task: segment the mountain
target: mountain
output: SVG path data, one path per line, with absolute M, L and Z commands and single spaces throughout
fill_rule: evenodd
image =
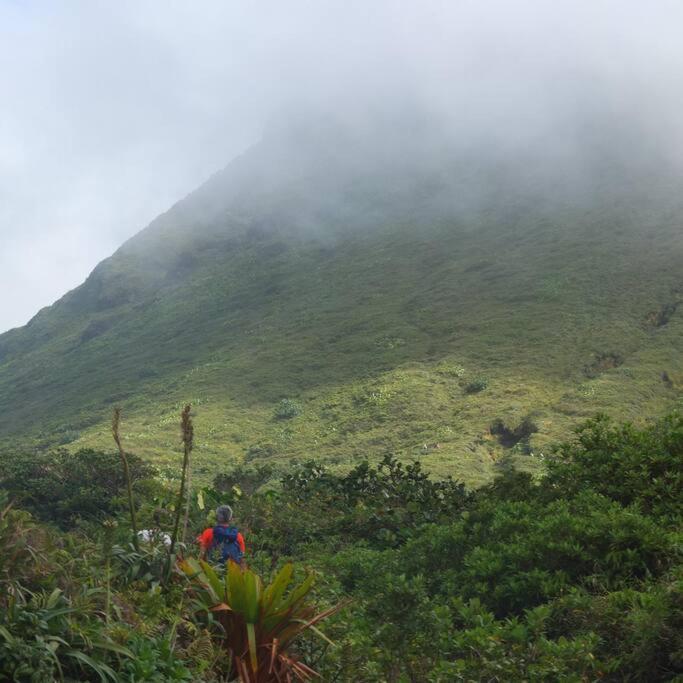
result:
M 276 462 L 317 457 L 340 466 L 388 452 L 420 458 L 428 469 L 478 484 L 506 464 L 537 471 L 547 448 L 596 411 L 638 421 L 680 405 L 683 392 L 683 202 L 678 171 L 631 140 L 612 145 L 602 130 L 577 158 L 570 145 L 526 148 L 456 143 L 415 122 L 410 128 L 350 132 L 334 125 L 300 125 L 274 131 L 99 264 L 84 283 L 20 328 L 0 335 L 0 437 L 2 443 L 109 447 L 109 417 L 115 404 L 124 408 L 127 447 L 163 466 L 177 461 L 179 407 L 190 400 L 196 411 L 196 470 L 204 477 L 242 461 Z

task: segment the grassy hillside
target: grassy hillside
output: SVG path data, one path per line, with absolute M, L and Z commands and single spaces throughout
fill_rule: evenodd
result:
M 378 176 L 378 168 L 304 156 L 285 166 L 286 152 L 260 147 L 245 155 L 103 262 L 84 284 L 22 328 L 0 336 L 0 438 L 29 440 L 38 445 L 109 446 L 109 416 L 114 405 L 122 405 L 127 433 L 139 454 L 160 464 L 176 462 L 178 406 L 190 400 L 196 411 L 197 469 L 206 477 L 224 465 L 246 461 L 280 462 L 314 456 L 345 467 L 362 457 L 419 456 L 427 469 L 479 484 L 505 464 L 538 471 L 546 447 L 598 410 L 627 420 L 659 415 L 683 397 L 683 205 L 661 177 L 630 186 L 608 177 L 600 186 L 573 184 L 562 192 L 538 170 L 523 181 L 496 166 L 451 175 L 432 169 Z

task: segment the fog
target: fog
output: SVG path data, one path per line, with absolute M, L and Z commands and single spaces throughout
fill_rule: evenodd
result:
M 456 2 L 336 1 L 243 2 L 75 1 L 63 3 L 6 1 L 0 4 L 0 238 L 0 285 L 5 293 L 0 311 L 0 331 L 26 322 L 32 315 L 84 280 L 95 265 L 157 216 L 262 137 L 298 125 L 297 136 L 315 152 L 317 119 L 354 131 L 355 139 L 372 140 L 376 132 L 389 130 L 402 145 L 403 164 L 411 165 L 404 143 L 416 129 L 429 130 L 434 157 L 455 146 L 471 155 L 504 149 L 508 157 L 541 151 L 558 172 L 580 174 L 586 155 L 611 154 L 677 170 L 683 158 L 683 46 L 679 36 L 683 10 L 679 2 L 489 1 Z

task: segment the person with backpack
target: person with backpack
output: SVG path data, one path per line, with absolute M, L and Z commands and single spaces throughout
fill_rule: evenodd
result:
M 229 560 L 241 565 L 245 551 L 245 542 L 243 536 L 232 523 L 233 515 L 232 508 L 228 505 L 221 505 L 216 510 L 216 526 L 204 530 L 198 539 L 203 556 L 211 561 L 226 565 Z

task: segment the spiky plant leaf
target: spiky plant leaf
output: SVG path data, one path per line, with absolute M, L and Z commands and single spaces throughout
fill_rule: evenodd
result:
M 290 562 L 283 566 L 269 586 L 265 589 L 264 593 L 263 606 L 266 613 L 273 609 L 277 609 L 285 591 L 291 582 L 293 574 L 293 566 Z
M 316 626 L 322 620 L 330 616 L 340 609 L 339 605 L 319 613 L 310 605 L 303 603 L 314 583 L 315 576 L 310 574 L 287 594 L 287 589 L 291 584 L 293 569 L 292 565 L 285 565 L 265 589 L 259 576 L 248 568 L 229 562 L 222 583 L 212 568 L 204 563 L 185 561 L 180 563 L 180 567 L 195 588 L 193 592 L 205 609 L 215 614 L 222 627 L 221 642 L 231 657 L 234 669 L 242 682 L 265 683 L 288 680 L 307 681 L 318 675 L 315 671 L 288 653 L 287 649 L 302 632 L 309 630 L 330 643 Z M 211 587 L 216 580 L 220 582 L 220 591 Z

